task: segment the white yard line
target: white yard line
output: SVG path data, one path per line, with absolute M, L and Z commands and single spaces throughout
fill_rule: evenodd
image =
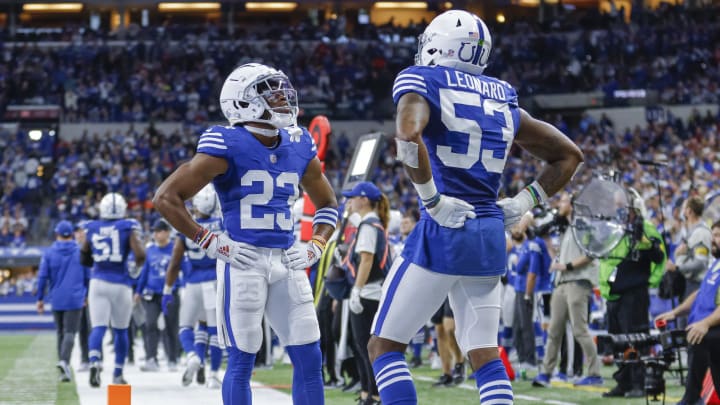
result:
M 519 394 L 514 394 L 514 399 L 519 399 L 549 404 L 558 405 L 578 405 L 574 403 L 564 402 L 553 400 L 548 400 L 537 397 Z M 430 377 L 422 376 L 414 376 L 413 378 L 416 380 L 430 382 L 434 382 L 437 380 Z M 468 384 L 464 383 L 455 387 L 468 390 L 477 391 L 477 388 Z
M 132 405 L 161 404 L 186 405 L 207 404 L 222 404 L 221 389 L 212 390 L 194 383 L 187 387 L 181 386 L 181 378 L 184 367 L 180 364 L 177 372 L 167 372 L 166 361 L 160 361 L 162 371 L 156 372 L 141 372 L 139 366 L 144 363 L 138 360 L 144 357 L 142 338 L 136 338 L 135 343 L 135 354 L 136 364 L 132 366 L 126 366 L 124 372 L 125 378 L 131 386 Z M 112 382 L 112 373 L 114 361 L 114 354 L 111 346 L 107 345 L 111 333 L 107 333 L 103 346 L 104 354 L 104 369 L 102 373 L 102 387 L 93 389 L 89 385 L 89 372 L 76 373 L 78 394 L 80 399 L 80 405 L 107 405 L 107 385 Z M 292 405 L 292 397 L 288 394 L 252 382 L 253 392 L 253 405 Z M 77 370 L 79 363 L 79 345 L 74 350 L 73 368 Z M 206 377 L 210 369 L 206 367 Z
M 0 382 L 0 404 L 4 405 L 19 404 L 55 404 L 57 395 L 57 379 L 58 373 L 56 367 L 56 349 L 54 338 L 52 344 L 48 344 L 48 340 L 39 338 L 39 334 L 28 338 L 33 340 L 23 353 L 18 356 L 8 373 Z

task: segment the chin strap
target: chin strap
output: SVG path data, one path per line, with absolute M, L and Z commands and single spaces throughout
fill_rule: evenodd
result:
M 269 129 L 257 127 L 256 126 L 244 125 L 243 127 L 250 132 L 259 135 L 267 137 L 274 137 L 280 134 L 278 129 Z

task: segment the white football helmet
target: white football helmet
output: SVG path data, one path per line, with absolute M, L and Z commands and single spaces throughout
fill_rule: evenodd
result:
M 282 128 L 295 125 L 298 113 L 297 95 L 288 78 L 283 72 L 259 63 L 248 63 L 236 68 L 226 79 L 221 90 L 220 99 L 220 105 L 224 115 L 231 125 L 248 122 L 266 123 L 278 128 Z M 273 107 L 269 106 L 284 98 L 288 105 Z
M 209 183 L 196 194 L 192 199 L 192 203 L 198 213 L 207 216 L 211 216 L 215 213 L 218 203 L 217 197 L 213 184 Z
M 123 197 L 118 193 L 111 192 L 105 195 L 101 200 L 99 206 L 99 215 L 101 219 L 120 219 L 125 218 L 126 214 L 127 204 Z
M 477 16 L 469 12 L 460 10 L 451 10 L 443 13 L 434 18 L 419 37 L 418 44 L 418 52 L 415 57 L 415 64 L 422 66 L 432 66 L 437 65 L 454 68 L 473 74 L 482 74 L 487 65 L 492 47 L 492 39 L 486 24 Z

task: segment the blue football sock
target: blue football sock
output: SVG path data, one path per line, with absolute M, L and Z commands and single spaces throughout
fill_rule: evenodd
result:
M 114 372 L 113 375 L 118 376 L 122 375 L 123 371 L 124 362 L 127 355 L 128 349 L 128 336 L 127 329 L 121 329 L 113 328 L 114 334 L 115 362 Z
M 97 326 L 92 328 L 90 335 L 88 339 L 89 360 L 91 363 L 95 362 L 99 362 L 102 356 L 102 341 L 104 337 L 107 327 L 105 326 Z
M 491 402 L 497 405 L 513 405 L 513 396 L 512 387 L 507 374 L 505 367 L 500 359 L 495 359 L 485 364 L 473 374 L 475 378 L 479 394 L 480 404 Z
M 294 405 L 320 405 L 324 404 L 324 389 L 322 369 L 322 357 L 319 340 L 310 344 L 287 346 L 286 349 L 293 365 L 293 373 L 292 396 Z
M 208 329 L 206 325 L 200 324 L 195 332 L 194 347 L 195 352 L 199 357 L 202 363 L 204 365 L 207 351 L 208 333 Z
M 399 352 L 387 352 L 378 357 L 373 363 L 373 369 L 375 376 L 382 403 L 385 405 L 417 405 L 417 395 L 408 366 L 403 354 Z
M 179 339 L 181 343 L 183 350 L 187 354 L 195 351 L 194 340 L 195 342 L 195 335 L 193 329 L 186 326 L 180 327 L 179 335 Z
M 210 367 L 211 371 L 218 371 L 221 365 L 222 361 L 223 351 L 219 344 L 216 327 L 208 327 L 210 350 Z
M 250 388 L 250 381 L 255 360 L 255 354 L 247 353 L 233 347 L 228 347 L 228 359 L 226 372 L 223 380 L 222 389 L 223 405 L 252 405 L 252 396 Z

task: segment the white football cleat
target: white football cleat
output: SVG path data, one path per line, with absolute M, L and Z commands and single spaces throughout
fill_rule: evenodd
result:
M 195 375 L 200 368 L 201 364 L 200 358 L 196 354 L 191 352 L 187 357 L 187 365 L 182 377 L 182 385 L 186 386 L 190 385 L 193 381 Z
M 210 374 L 207 384 L 208 389 L 218 389 L 222 388 L 222 383 L 215 372 L 214 372 Z

